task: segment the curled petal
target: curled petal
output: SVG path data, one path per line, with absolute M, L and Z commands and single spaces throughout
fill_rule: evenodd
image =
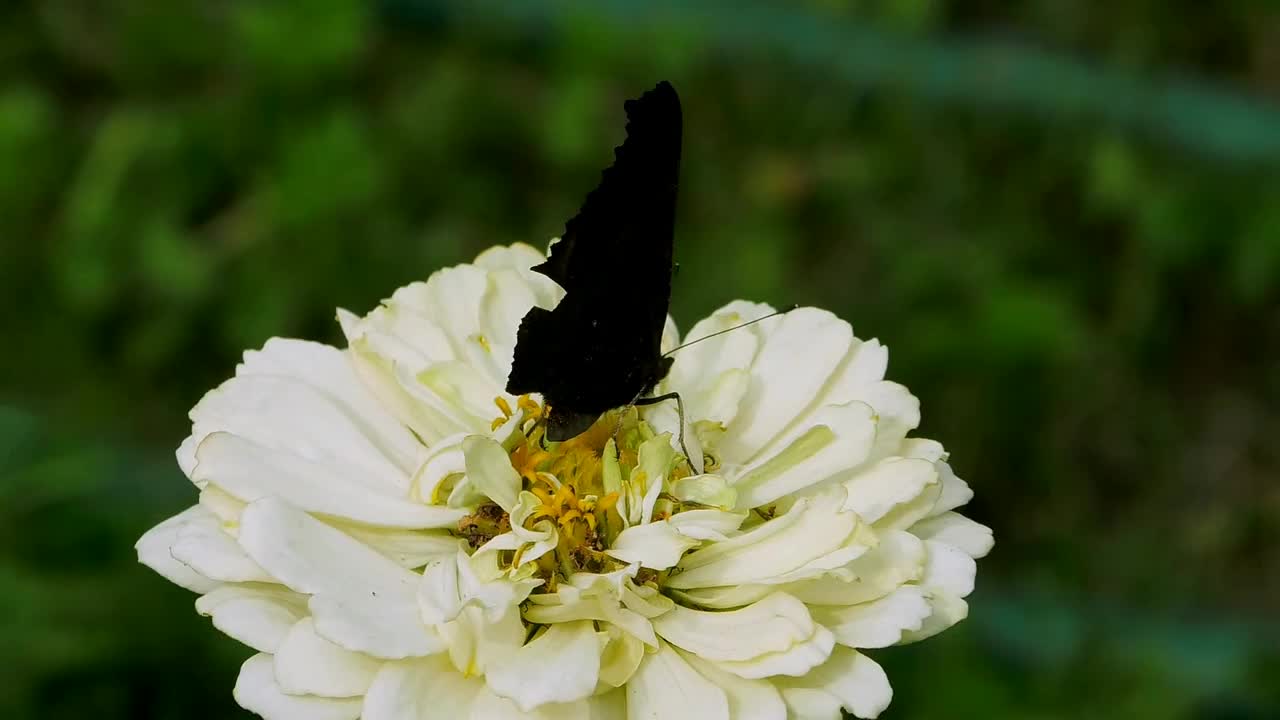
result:
M 739 407 L 737 415 L 721 441 L 721 450 L 727 455 L 748 460 L 782 432 L 812 401 L 844 358 L 852 342 L 852 332 L 848 324 L 828 312 L 813 308 L 799 308 L 779 317 L 756 324 L 764 340 L 750 367 L 752 382 Z
M 277 683 L 284 692 L 293 695 L 308 695 L 337 698 L 362 696 L 366 691 L 382 663 L 370 657 L 349 651 L 317 635 L 312 619 L 304 619 L 293 626 L 280 643 L 274 655 L 274 670 Z
M 463 440 L 462 446 L 466 461 L 467 477 L 479 490 L 509 513 L 514 509 L 521 487 L 521 478 L 513 466 L 506 450 L 494 440 L 484 436 L 472 435 Z
M 920 630 L 924 622 L 933 612 L 928 592 L 919 586 L 906 585 L 881 598 L 865 603 L 843 606 L 814 606 L 814 619 L 832 631 L 838 643 L 853 648 L 878 648 L 894 645 L 902 641 L 904 634 Z
M 255 585 L 224 585 L 199 598 L 196 603 L 197 613 L 211 617 L 214 626 L 231 637 L 260 652 L 274 653 L 294 625 L 307 616 L 306 597 L 279 586 Z
M 650 720 L 654 718 L 696 718 L 708 720 L 730 720 L 728 699 L 724 690 L 697 672 L 669 645 L 662 643 L 656 652 L 646 655 L 626 688 L 628 720 Z
M 248 659 L 242 666 L 233 693 L 235 700 L 244 708 L 268 720 L 355 720 L 361 715 L 361 699 L 333 699 L 308 696 L 296 696 L 283 693 L 274 676 L 272 657 L 266 654 L 258 654 Z
M 542 634 L 512 653 L 492 664 L 486 671 L 486 682 L 492 691 L 513 701 L 525 713 L 548 703 L 561 703 L 584 699 L 595 690 L 601 667 L 601 646 L 591 621 L 552 624 Z
M 892 689 L 885 674 L 879 665 L 866 656 L 848 648 L 837 647 L 828 661 L 804 677 L 779 679 L 777 683 L 789 708 L 799 717 L 837 717 L 841 707 L 859 718 L 875 718 L 887 708 L 892 698 Z
M 845 507 L 855 512 L 867 523 L 876 523 L 896 508 L 908 503 L 922 495 L 928 487 L 937 484 L 938 476 L 933 464 L 923 460 L 904 458 L 888 458 L 859 473 L 844 483 L 849 495 Z
M 831 632 L 820 625 L 815 625 L 813 634 L 804 641 L 794 644 L 785 650 L 763 654 L 750 660 L 717 662 L 718 667 L 740 677 L 750 679 L 759 679 L 774 676 L 802 676 L 828 659 L 834 647 L 834 638 Z
M 711 544 L 684 557 L 678 566 L 680 573 L 668 577 L 667 587 L 679 589 L 738 585 L 759 582 L 768 583 L 832 554 L 858 544 L 856 552 L 865 550 L 856 534 L 859 526 L 858 515 L 843 509 L 843 488 L 837 487 L 818 496 L 800 498 L 787 513 L 725 541 Z
M 858 467 L 867 459 L 876 436 L 876 425 L 871 407 L 858 401 L 845 405 L 824 407 L 812 415 L 806 423 L 773 445 L 777 449 L 763 452 L 759 458 L 740 472 L 733 485 L 738 494 L 738 508 L 745 509 L 761 506 L 793 493 L 800 492 L 846 470 Z
M 699 541 L 683 533 L 669 521 L 661 521 L 638 525 L 634 525 L 621 532 L 605 554 L 627 563 L 638 563 L 644 567 L 659 570 L 664 570 L 673 566 L 678 562 L 686 550 L 698 545 Z
M 232 536 L 225 531 L 219 518 L 211 514 L 205 514 L 193 518 L 181 527 L 170 549 L 171 556 L 205 576 L 225 582 L 273 582 L 274 578 L 250 559 Z
M 774 593 L 759 601 L 740 609 L 726 612 L 706 612 L 678 606 L 653 621 L 655 629 L 661 637 L 677 647 L 709 660 L 749 660 L 769 653 L 783 651 L 814 636 L 814 624 L 804 604 L 785 593 Z
M 198 463 L 191 478 L 198 483 L 213 483 L 243 501 L 248 502 L 270 497 L 279 497 L 301 509 L 369 525 L 422 529 L 454 526 L 467 512 L 461 510 L 421 505 L 361 480 L 365 476 L 359 468 L 343 466 L 335 462 L 323 462 L 260 446 L 247 439 L 226 433 L 213 433 L 202 442 L 197 452 Z
M 318 633 L 347 649 L 389 659 L 429 654 L 443 649 L 439 641 L 421 622 L 414 592 L 421 578 L 359 542 L 278 499 L 266 498 L 250 504 L 243 513 L 239 540 L 249 556 L 291 590 L 311 596 L 309 605 Z
M 918 522 L 909 529 L 911 533 L 925 540 L 940 542 L 957 548 L 972 558 L 983 558 L 994 545 L 991 529 L 954 512 L 949 511 Z
M 197 572 L 189 566 L 175 559 L 170 551 L 185 524 L 209 517 L 209 511 L 198 504 L 148 530 L 135 544 L 139 562 L 149 567 L 173 583 L 197 593 L 208 593 L 217 587 L 220 583 Z
M 426 658 L 389 662 L 383 665 L 374 678 L 363 701 L 362 720 L 454 720 L 467 717 L 477 694 L 484 688 L 483 682 L 475 678 L 468 678 L 457 672 L 442 655 Z

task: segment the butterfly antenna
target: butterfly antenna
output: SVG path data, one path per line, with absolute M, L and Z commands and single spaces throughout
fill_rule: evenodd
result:
M 798 308 L 798 305 L 793 304 L 789 307 L 754 319 L 726 329 L 721 330 L 682 344 L 662 354 L 663 358 L 677 351 L 701 342 L 760 322 L 789 312 Z

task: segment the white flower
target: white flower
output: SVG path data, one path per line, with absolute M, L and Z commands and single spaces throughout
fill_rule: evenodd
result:
M 519 245 L 486 251 L 473 264 L 450 268 L 402 289 L 365 318 L 339 312 L 349 349 L 278 338 L 246 356 L 235 375 L 192 409 L 193 431 L 177 452 L 180 465 L 200 491 L 199 503 L 148 532 L 137 544 L 140 560 L 174 582 L 200 594 L 196 610 L 258 653 L 245 662 L 233 694 L 242 706 L 270 720 L 426 720 L 432 718 L 839 718 L 842 710 L 873 718 L 889 704 L 892 690 L 881 668 L 862 651 L 926 638 L 965 618 L 976 562 L 993 545 L 990 530 L 954 512 L 972 496 L 935 441 L 907 437 L 919 422 L 918 402 L 903 386 L 884 380 L 888 352 L 878 342 L 855 339 L 847 323 L 822 310 L 804 308 L 682 349 L 658 392 L 679 391 L 685 402 L 687 459 L 681 454 L 675 403 L 614 410 L 573 441 L 544 443 L 539 399 L 504 394 L 518 322 L 532 305 L 554 306 L 562 291 L 529 267 L 543 260 L 535 249 Z M 694 326 L 687 336 L 700 337 L 768 313 L 769 307 L 735 301 Z

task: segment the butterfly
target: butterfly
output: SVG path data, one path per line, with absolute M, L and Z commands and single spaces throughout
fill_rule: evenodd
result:
M 608 410 L 637 403 L 667 375 L 673 361 L 661 352 L 660 345 L 669 307 L 673 269 L 674 226 L 682 133 L 681 105 L 675 89 L 665 80 L 638 98 L 626 101 L 626 139 L 615 151 L 615 161 L 603 174 L 599 186 L 589 193 L 577 215 L 568 221 L 562 237 L 551 246 L 547 261 L 532 268 L 562 286 L 566 295 L 552 311 L 533 306 L 521 321 L 506 391 L 513 394 L 540 393 L 548 407 L 545 436 L 551 441 L 564 441 L 582 433 Z

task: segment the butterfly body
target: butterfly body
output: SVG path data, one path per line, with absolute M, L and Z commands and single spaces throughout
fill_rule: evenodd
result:
M 649 392 L 666 376 L 673 360 L 662 355 L 660 345 L 669 305 L 673 267 L 674 223 L 681 143 L 681 109 L 675 90 L 665 82 L 625 105 L 628 120 L 626 141 L 615 150 L 615 163 L 604 172 L 600 185 L 588 195 L 579 213 L 567 223 L 561 239 L 552 245 L 547 260 L 532 269 L 552 279 L 566 291 L 564 297 L 552 311 L 534 307 L 522 318 L 506 390 L 512 394 L 541 393 L 548 407 L 547 438 L 553 441 L 568 440 L 588 428 L 605 411 L 633 403 Z

